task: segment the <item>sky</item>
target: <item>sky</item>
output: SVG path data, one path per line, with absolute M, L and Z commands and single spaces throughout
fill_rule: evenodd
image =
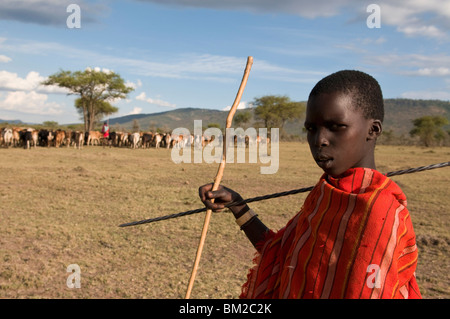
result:
M 379 81 L 385 98 L 401 98 L 450 100 L 450 0 L 391 0 L 387 1 L 329 0 L 110 0 L 0 0 L 0 119 L 39 123 L 52 120 L 62 124 L 82 122 L 74 106 L 75 97 L 62 88 L 41 85 L 49 76 L 62 70 L 81 71 L 89 68 L 103 72 L 113 71 L 121 76 L 134 89 L 126 98 L 112 103 L 120 109 L 112 118 L 126 115 L 155 113 L 188 107 L 225 110 L 232 105 L 239 87 L 248 55 L 254 59 L 248 82 L 241 100 L 240 108 L 250 107 L 255 99 L 266 95 L 285 95 L 294 101 L 306 101 L 310 91 L 317 81 L 334 72 L 345 69 L 354 69 L 369 73 Z M 73 8 L 72 4 L 78 5 L 79 11 Z

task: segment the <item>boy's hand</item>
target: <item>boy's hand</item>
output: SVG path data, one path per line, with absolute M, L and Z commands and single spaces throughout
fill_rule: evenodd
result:
M 240 194 L 224 186 L 220 185 L 216 191 L 211 191 L 213 183 L 204 185 L 199 188 L 199 196 L 201 200 L 207 208 L 213 211 L 220 211 L 224 209 L 226 205 L 232 202 L 238 202 L 243 199 Z M 230 207 L 230 210 L 236 215 L 245 207 L 248 205 L 244 204 L 243 205 L 235 206 Z M 214 199 L 214 203 L 211 202 L 211 199 Z
M 238 202 L 242 200 L 241 195 L 234 191 L 226 187 L 220 185 L 216 191 L 211 191 L 213 187 L 213 184 L 207 184 L 199 187 L 199 197 L 207 208 L 213 211 L 219 211 L 225 208 L 226 205 L 232 202 Z M 270 230 L 256 217 L 250 224 L 243 229 L 245 233 L 256 249 L 260 248 L 256 245 L 259 243 L 265 238 L 265 234 Z M 250 209 L 246 203 L 238 206 L 232 206 L 229 208 L 233 213 L 236 219 L 244 214 Z M 210 199 L 215 199 L 213 204 Z

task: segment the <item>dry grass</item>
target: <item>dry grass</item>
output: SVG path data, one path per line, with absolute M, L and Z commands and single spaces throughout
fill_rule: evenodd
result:
M 189 278 L 203 222 L 203 213 L 151 224 L 119 229 L 119 224 L 188 210 L 202 206 L 197 194 L 198 186 L 213 181 L 218 164 L 174 164 L 170 159 L 170 150 L 162 149 L 137 150 L 95 147 L 86 147 L 80 150 L 62 148 L 12 149 L 0 149 L 0 298 L 183 298 Z M 450 236 L 449 195 L 450 169 L 443 169 L 395 177 L 407 196 L 418 239 L 420 254 L 417 275 L 424 298 L 450 298 L 449 259 Z M 193 298 L 237 298 L 254 256 L 254 249 L 235 224 L 230 214 L 218 213 L 213 216 L 192 295 Z M 246 198 L 306 186 L 314 185 L 321 173 L 312 161 L 307 145 L 296 143 L 281 143 L 280 148 L 280 169 L 276 175 L 259 175 L 260 164 L 227 164 L 222 183 L 237 190 Z M 378 169 L 383 172 L 447 161 L 450 154 L 450 148 L 429 149 L 414 147 L 380 146 L 377 150 Z M 251 204 L 267 225 L 275 229 L 283 226 L 298 210 L 307 194 L 302 194 Z M 66 284 L 68 274 L 65 269 L 71 264 L 78 264 L 81 269 L 81 289 L 69 289 Z

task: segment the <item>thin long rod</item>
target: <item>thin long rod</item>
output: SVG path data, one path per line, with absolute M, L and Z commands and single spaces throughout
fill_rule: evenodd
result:
M 199 264 L 209 225 L 212 213 L 212 209 L 207 209 L 204 224 L 200 240 L 197 250 L 196 256 L 191 275 L 185 297 L 185 299 L 189 299 L 192 290 Z M 236 111 L 241 99 L 244 89 L 246 85 L 251 67 L 253 63 L 253 57 L 249 56 L 247 60 L 246 66 L 241 83 L 233 104 L 230 110 L 226 120 L 226 128 L 230 128 L 232 123 L 233 117 Z M 214 183 L 212 190 L 213 191 L 217 190 L 222 179 L 226 161 L 226 143 L 224 143 L 223 149 L 222 160 L 219 166 L 218 171 L 215 178 Z
M 312 190 L 314 186 L 306 187 L 305 188 L 295 189 L 288 191 L 259 196 L 243 200 L 239 202 L 235 202 L 231 203 L 226 206 L 227 208 L 238 205 L 270 199 L 275 198 L 307 192 Z M 171 219 L 194 214 L 206 211 L 205 207 L 198 209 L 172 214 L 159 217 L 126 223 L 119 225 L 119 227 L 125 227 L 138 225 L 150 223 L 164 220 Z M 413 168 L 402 170 L 395 171 L 386 173 L 387 177 L 395 176 L 425 171 L 450 166 L 450 161 L 446 162 Z

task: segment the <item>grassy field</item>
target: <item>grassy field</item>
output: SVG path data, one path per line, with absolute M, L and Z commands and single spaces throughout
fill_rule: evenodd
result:
M 218 164 L 173 164 L 168 149 L 145 149 L 105 148 L 92 146 L 79 150 L 71 148 L 0 149 L 0 298 L 184 298 L 205 215 L 200 214 L 139 226 L 119 228 L 119 224 L 203 207 L 197 193 L 200 185 L 211 182 L 216 173 Z M 450 167 L 431 171 L 393 177 L 405 192 L 418 240 L 419 252 L 418 281 L 424 298 L 450 298 L 450 192 Z M 212 218 L 197 277 L 191 298 L 237 298 L 254 256 L 254 250 L 229 213 L 215 213 Z M 295 143 L 280 143 L 280 170 L 274 175 L 261 175 L 259 171 L 261 164 L 227 164 L 222 183 L 238 191 L 245 197 L 249 197 L 314 185 L 322 172 L 313 162 L 307 144 Z M 448 161 L 450 157 L 450 149 L 389 146 L 377 146 L 377 168 L 383 172 Z M 307 194 L 300 194 L 251 204 L 265 224 L 274 229 L 282 227 L 299 209 Z M 81 272 L 81 288 L 68 289 L 66 282 L 69 275 L 66 268 L 72 264 L 79 265 Z

